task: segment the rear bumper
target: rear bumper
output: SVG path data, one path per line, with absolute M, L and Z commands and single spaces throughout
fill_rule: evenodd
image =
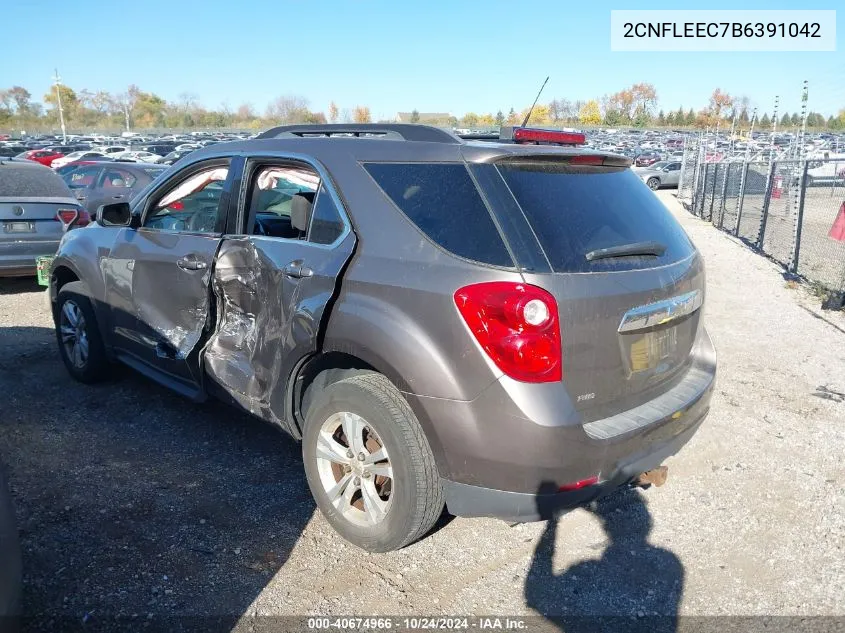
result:
M 584 423 L 565 391 L 557 383 L 511 391 L 499 381 L 470 403 L 408 396 L 408 400 L 434 438 L 433 445 L 444 484 L 449 512 L 461 516 L 494 516 L 519 520 L 535 520 L 542 517 L 544 509 L 564 509 L 581 505 L 610 492 L 643 472 L 656 467 L 679 450 L 690 439 L 708 414 L 716 372 L 716 355 L 709 337 L 703 329 L 691 353 L 691 362 L 683 377 L 665 392 L 642 405 L 609 418 Z M 558 488 L 598 476 L 598 483 L 577 490 L 558 493 Z
M 629 483 L 640 474 L 658 467 L 668 458 L 677 453 L 691 438 L 706 417 L 706 412 L 693 424 L 674 437 L 656 446 L 651 446 L 651 451 L 618 464 L 612 476 L 594 485 L 571 491 L 557 492 L 555 483 L 540 484 L 537 493 L 524 493 L 499 490 L 447 481 L 443 482 L 448 510 L 453 515 L 467 517 L 495 517 L 520 522 L 540 521 L 552 518 L 558 513 L 585 505 L 609 494 Z
M 54 256 L 58 249 L 61 240 L 55 240 L 33 240 L 10 242 L 0 242 L 0 276 L 27 276 L 36 274 L 36 259 L 43 256 Z

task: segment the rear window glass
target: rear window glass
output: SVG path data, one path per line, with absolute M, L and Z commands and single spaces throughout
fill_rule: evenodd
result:
M 441 247 L 458 256 L 492 265 L 512 267 L 513 262 L 490 215 L 464 165 L 453 163 L 367 163 L 364 167 L 393 202 L 420 230 Z
M 46 167 L 9 164 L 0 165 L 0 197 L 58 197 L 73 198 L 72 194 L 60 176 L 52 170 Z
M 533 228 L 555 272 L 589 272 L 605 270 L 627 270 L 660 266 L 683 259 L 693 253 L 693 247 L 682 228 L 651 190 L 647 188 L 636 174 L 629 169 L 601 167 L 571 166 L 562 163 L 532 162 L 499 163 L 498 168 Z M 640 242 L 659 242 L 667 250 L 660 256 L 626 257 L 588 261 L 585 254 L 595 250 L 631 244 Z

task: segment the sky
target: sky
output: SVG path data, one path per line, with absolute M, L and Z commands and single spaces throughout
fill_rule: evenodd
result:
M 50 88 L 54 67 L 70 88 L 122 92 L 131 82 L 170 101 L 190 92 L 209 108 L 251 103 L 262 113 L 268 102 L 281 95 L 306 96 L 313 110 L 325 110 L 333 99 L 341 109 L 368 104 L 375 119 L 392 118 L 397 111 L 448 112 L 460 117 L 469 110 L 478 113 L 519 110 L 530 105 L 544 78 L 550 77 L 540 102 L 597 98 L 643 81 L 656 86 L 660 109 L 702 108 L 716 87 L 733 95 L 746 95 L 761 112 L 771 112 L 775 95 L 781 95 L 780 113 L 799 111 L 802 80 L 810 81 L 809 109 L 830 115 L 845 107 L 845 6 L 838 0 L 744 2 L 712 0 L 682 6 L 691 9 L 837 9 L 837 52 L 693 53 L 610 52 L 610 9 L 678 9 L 678 2 L 617 3 L 556 1 L 438 0 L 299 0 L 137 0 L 129 3 L 112 0 L 1 0 L 3 22 L 11 32 L 26 33 L 31 45 L 18 44 L 5 51 L 0 69 L 0 89 L 22 84 L 38 101 Z

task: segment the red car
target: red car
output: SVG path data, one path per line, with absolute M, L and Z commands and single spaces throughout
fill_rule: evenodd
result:
M 62 158 L 65 154 L 51 150 L 40 149 L 36 150 L 32 150 L 24 152 L 18 155 L 18 158 L 22 158 L 38 162 L 46 166 L 50 167 L 53 161 L 57 159 Z

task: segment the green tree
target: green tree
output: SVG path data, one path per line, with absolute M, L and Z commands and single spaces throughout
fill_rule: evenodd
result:
M 479 122 L 479 118 L 477 114 L 473 112 L 467 112 L 462 119 L 462 123 L 464 127 L 471 128 L 477 126 Z
M 615 127 L 620 126 L 623 122 L 623 116 L 618 110 L 614 109 L 608 109 L 605 113 L 604 120 L 604 124 L 611 127 Z
M 420 115 L 418 111 L 419 110 L 414 109 L 411 113 L 410 122 L 413 123 L 418 123 L 420 120 Z
M 59 118 L 57 90 L 61 98 L 61 104 L 66 122 L 74 119 L 79 105 L 79 101 L 76 92 L 68 86 L 62 84 L 57 87 L 56 86 L 43 96 L 44 103 L 50 105 L 50 113 L 57 118 Z
M 499 110 L 496 115 L 495 122 L 496 126 L 500 127 L 504 125 L 505 121 L 505 118 L 501 110 Z
M 667 123 L 666 116 L 663 110 L 660 110 L 658 114 L 657 121 L 657 125 L 661 126 L 665 126 Z
M 511 107 L 509 111 L 508 116 L 506 121 L 508 125 L 517 125 L 521 122 L 515 110 Z
M 652 118 L 645 107 L 641 106 L 637 108 L 633 121 L 633 125 L 638 128 L 643 128 L 649 126 L 652 122 Z
M 690 108 L 686 116 L 685 121 L 686 125 L 690 126 L 695 125 L 696 121 L 696 115 L 693 109 L 694 108 Z
M 666 115 L 665 120 L 665 122 L 667 126 L 674 126 L 675 124 L 675 114 L 671 111 Z
M 780 120 L 780 121 L 779 125 L 784 128 L 788 127 L 790 125 L 791 119 L 789 114 L 788 113 L 784 113 Z
M 761 129 L 767 129 L 771 128 L 772 124 L 771 118 L 769 117 L 768 113 L 764 113 L 764 115 L 760 118 L 759 123 Z
M 790 119 L 791 125 L 794 126 L 799 126 L 801 122 L 801 118 L 800 117 L 797 113 L 793 113 Z

